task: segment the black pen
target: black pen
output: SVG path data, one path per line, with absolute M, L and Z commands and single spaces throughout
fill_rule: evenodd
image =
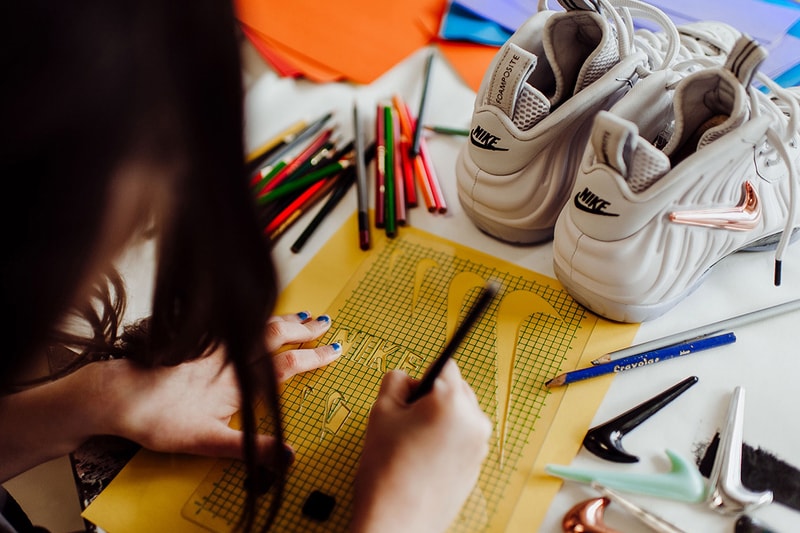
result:
M 366 157 L 364 149 L 364 139 L 359 115 L 358 106 L 354 102 L 353 109 L 353 116 L 356 168 L 357 203 L 358 219 L 359 247 L 363 250 L 368 250 L 371 246 L 371 241 L 367 194 L 367 182 Z
M 499 291 L 499 283 L 490 281 L 486 285 L 449 341 L 441 353 L 427 369 L 418 385 L 409 396 L 406 403 L 413 403 L 431 391 L 434 383 L 448 361 L 463 342 L 466 336 Z

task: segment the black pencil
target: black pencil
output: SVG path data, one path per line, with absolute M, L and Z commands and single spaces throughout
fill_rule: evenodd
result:
M 321 224 L 324 219 L 336 206 L 341 200 L 352 185 L 357 179 L 357 167 L 349 167 L 342 172 L 337 184 L 325 203 L 315 215 L 309 224 L 291 246 L 290 248 L 292 252 L 299 253 L 302 249 L 306 242 Z M 356 157 L 360 157 L 368 162 L 374 158 L 375 154 L 375 143 L 371 143 L 363 154 L 357 154 Z M 351 151 L 353 142 L 346 145 L 339 153 L 341 155 Z
M 418 113 L 416 119 L 416 123 L 413 135 L 412 145 L 410 151 L 412 158 L 420 154 L 420 143 L 423 126 L 423 117 L 428 93 L 433 61 L 435 52 L 432 49 L 426 61 L 426 64 L 422 91 Z
M 371 246 L 371 241 L 367 194 L 368 196 L 367 184 L 366 156 L 364 146 L 364 141 L 358 108 L 357 104 L 353 104 L 353 116 L 356 170 L 358 221 L 359 247 L 363 250 L 368 250 Z
M 468 312 L 463 321 L 458 327 L 450 340 L 446 345 L 440 355 L 429 366 L 418 385 L 409 396 L 407 403 L 413 403 L 431 391 L 435 380 L 440 374 L 446 363 L 460 346 L 471 329 L 496 295 L 499 290 L 499 284 L 490 280 L 486 285 Z
M 295 253 L 299 253 L 306 242 L 317 228 L 319 227 L 324 219 L 336 206 L 355 181 L 354 167 L 350 167 L 344 171 L 330 196 L 303 231 L 291 246 L 291 251 Z

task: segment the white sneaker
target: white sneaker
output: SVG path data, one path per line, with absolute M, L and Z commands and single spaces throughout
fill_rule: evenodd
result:
M 456 162 L 457 191 L 464 211 L 480 229 L 501 240 L 518 243 L 533 243 L 551 239 L 555 222 L 571 191 L 578 162 L 585 146 L 592 119 L 599 110 L 607 109 L 627 92 L 639 77 L 672 64 L 701 55 L 721 64 L 739 32 L 721 23 L 704 23 L 687 26 L 680 35 L 672 23 L 661 11 L 635 0 L 619 1 L 626 9 L 616 10 L 608 0 L 598 2 L 558 0 L 566 11 L 548 10 L 546 1 L 539 1 L 539 12 L 526 21 L 496 54 L 477 93 L 469 138 Z M 640 30 L 633 34 L 631 14 L 655 20 L 666 29 L 662 35 Z
M 800 88 L 784 89 L 762 74 L 757 77 L 772 92 L 771 96 L 749 85 L 767 52 L 750 38 L 739 38 L 725 66 L 702 70 L 685 76 L 668 71 L 653 74 L 642 80 L 610 110 L 597 113 L 572 194 L 556 224 L 554 240 L 554 267 L 557 277 L 574 298 L 599 315 L 616 321 L 641 322 L 658 317 L 688 295 L 718 261 L 739 250 L 777 249 L 776 284 L 780 283 L 780 260 L 797 223 L 795 204 L 800 154 Z

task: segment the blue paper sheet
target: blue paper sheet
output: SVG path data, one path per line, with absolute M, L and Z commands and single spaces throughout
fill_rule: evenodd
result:
M 663 10 L 677 26 L 701 20 L 715 20 L 727 23 L 759 41 L 769 52 L 761 70 L 784 86 L 791 86 L 800 82 L 800 3 L 790 0 L 727 0 L 723 2 L 699 2 L 695 0 L 649 0 L 651 4 Z M 503 44 L 514 30 L 537 11 L 537 2 L 530 0 L 452 0 L 440 30 L 440 36 L 445 39 L 464 40 L 499 46 Z M 636 19 L 636 27 L 657 31 L 662 30 L 656 23 L 645 19 Z M 552 0 L 548 8 L 559 10 L 563 8 Z
M 485 18 L 463 7 L 454 1 L 449 7 L 443 18 L 439 34 L 440 38 L 451 40 L 463 40 L 488 45 L 501 46 L 510 37 L 513 32 L 504 28 L 494 21 Z

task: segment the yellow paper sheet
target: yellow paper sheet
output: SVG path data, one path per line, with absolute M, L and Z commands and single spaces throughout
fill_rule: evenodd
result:
M 384 371 L 402 367 L 417 378 L 438 353 L 487 278 L 500 281 L 503 289 L 455 356 L 465 378 L 472 384 L 485 411 L 493 417 L 496 430 L 478 485 L 451 531 L 535 531 L 561 482 L 542 473 L 545 463 L 570 463 L 611 380 L 606 377 L 578 384 L 573 394 L 568 387 L 548 391 L 542 383 L 561 372 L 582 366 L 601 353 L 630 343 L 637 326 L 608 323 L 585 310 L 566 293 L 557 281 L 412 228 L 404 228 L 399 237 L 389 240 L 377 231 L 373 250 L 366 254 L 358 249 L 356 220 L 353 216 L 285 290 L 279 301 L 280 313 L 320 307 L 333 316 L 333 326 L 321 343 L 342 342 L 343 356 L 328 367 L 293 378 L 282 391 L 287 437 L 297 451 L 276 531 L 346 531 L 352 498 L 352 483 L 368 414 Z M 137 532 L 232 531 L 242 502 L 242 470 L 239 463 L 140 452 L 83 514 L 109 533 Z M 332 514 L 323 523 L 305 517 L 301 509 L 312 491 L 319 491 L 336 499 Z

